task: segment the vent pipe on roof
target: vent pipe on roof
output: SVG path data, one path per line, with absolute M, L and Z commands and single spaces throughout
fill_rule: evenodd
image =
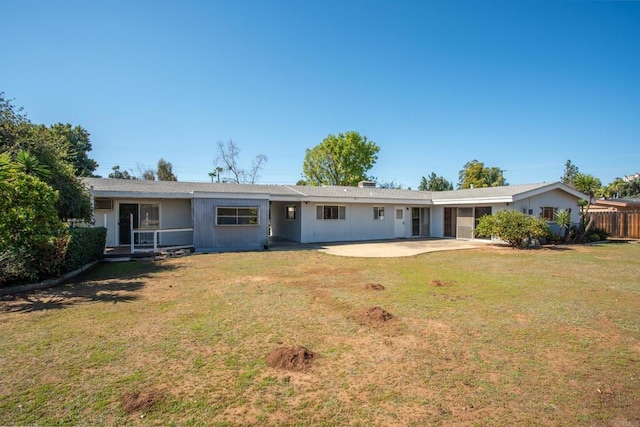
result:
M 358 183 L 358 187 L 361 188 L 375 188 L 376 186 L 376 182 L 372 181 L 361 181 Z

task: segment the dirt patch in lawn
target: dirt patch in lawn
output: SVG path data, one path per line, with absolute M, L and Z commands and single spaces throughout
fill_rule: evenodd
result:
M 385 288 L 383 285 L 376 283 L 369 283 L 365 285 L 365 289 L 369 290 L 380 291 L 385 290 Z
M 121 399 L 122 407 L 127 414 L 132 414 L 147 411 L 164 398 L 164 393 L 156 390 L 139 392 L 141 391 L 122 393 Z
M 378 306 L 376 306 L 356 313 L 353 317 L 354 319 L 365 325 L 374 326 L 381 326 L 393 320 L 394 316 L 390 313 L 384 309 Z
M 291 347 L 280 347 L 276 348 L 269 353 L 266 358 L 266 364 L 271 367 L 277 369 L 293 371 L 301 371 L 306 370 L 317 356 L 317 354 L 302 346 L 295 346 Z
M 453 281 L 433 280 L 432 279 L 429 283 L 429 285 L 437 287 L 452 286 L 458 284 L 454 281 Z

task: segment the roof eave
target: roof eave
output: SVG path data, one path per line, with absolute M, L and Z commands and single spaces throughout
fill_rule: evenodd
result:
M 467 205 L 488 204 L 507 203 L 511 203 L 514 201 L 512 196 L 503 196 L 501 197 L 484 197 L 468 198 L 446 199 L 433 199 L 433 205 Z
M 150 192 L 128 191 L 106 190 L 98 190 L 94 189 L 92 192 L 94 197 L 126 199 L 191 199 L 193 195 L 190 193 L 160 192 Z
M 349 197 L 313 196 L 311 197 L 303 198 L 303 200 L 313 203 L 331 203 L 342 204 L 347 203 L 370 204 L 376 204 L 380 205 L 385 204 L 408 205 L 426 205 L 430 206 L 433 205 L 432 201 L 427 199 L 412 199 L 406 198 L 402 199 L 386 198 L 356 197 Z
M 548 185 L 544 186 L 531 190 L 520 193 L 514 195 L 514 201 L 520 200 L 535 196 L 553 190 L 558 189 L 576 197 L 576 198 L 589 200 L 589 196 L 580 192 L 573 188 L 567 185 L 560 182 L 555 182 Z

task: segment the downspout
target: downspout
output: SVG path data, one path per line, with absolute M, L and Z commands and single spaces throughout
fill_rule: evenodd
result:
M 196 226 L 195 215 L 195 192 L 192 192 L 191 205 L 191 209 L 192 231 L 192 244 L 194 252 L 197 252 L 197 249 L 195 245 Z M 219 178 L 219 173 L 218 175 L 218 180 Z

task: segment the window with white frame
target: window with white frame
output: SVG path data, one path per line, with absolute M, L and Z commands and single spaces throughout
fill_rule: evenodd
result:
M 373 207 L 373 219 L 376 220 L 384 220 L 384 207 Z
M 545 220 L 548 221 L 555 221 L 555 214 L 557 213 L 558 209 L 557 207 L 541 207 L 540 210 L 540 218 Z
M 296 210 L 297 210 L 295 205 L 290 205 L 292 206 L 286 206 L 285 213 L 285 219 L 288 220 L 295 220 L 296 218 Z
M 233 226 L 231 225 L 252 226 L 259 225 L 259 207 L 217 207 L 216 212 L 216 225 Z
M 342 220 L 346 219 L 346 206 L 330 205 L 318 205 L 316 208 L 316 218 L 319 220 Z

